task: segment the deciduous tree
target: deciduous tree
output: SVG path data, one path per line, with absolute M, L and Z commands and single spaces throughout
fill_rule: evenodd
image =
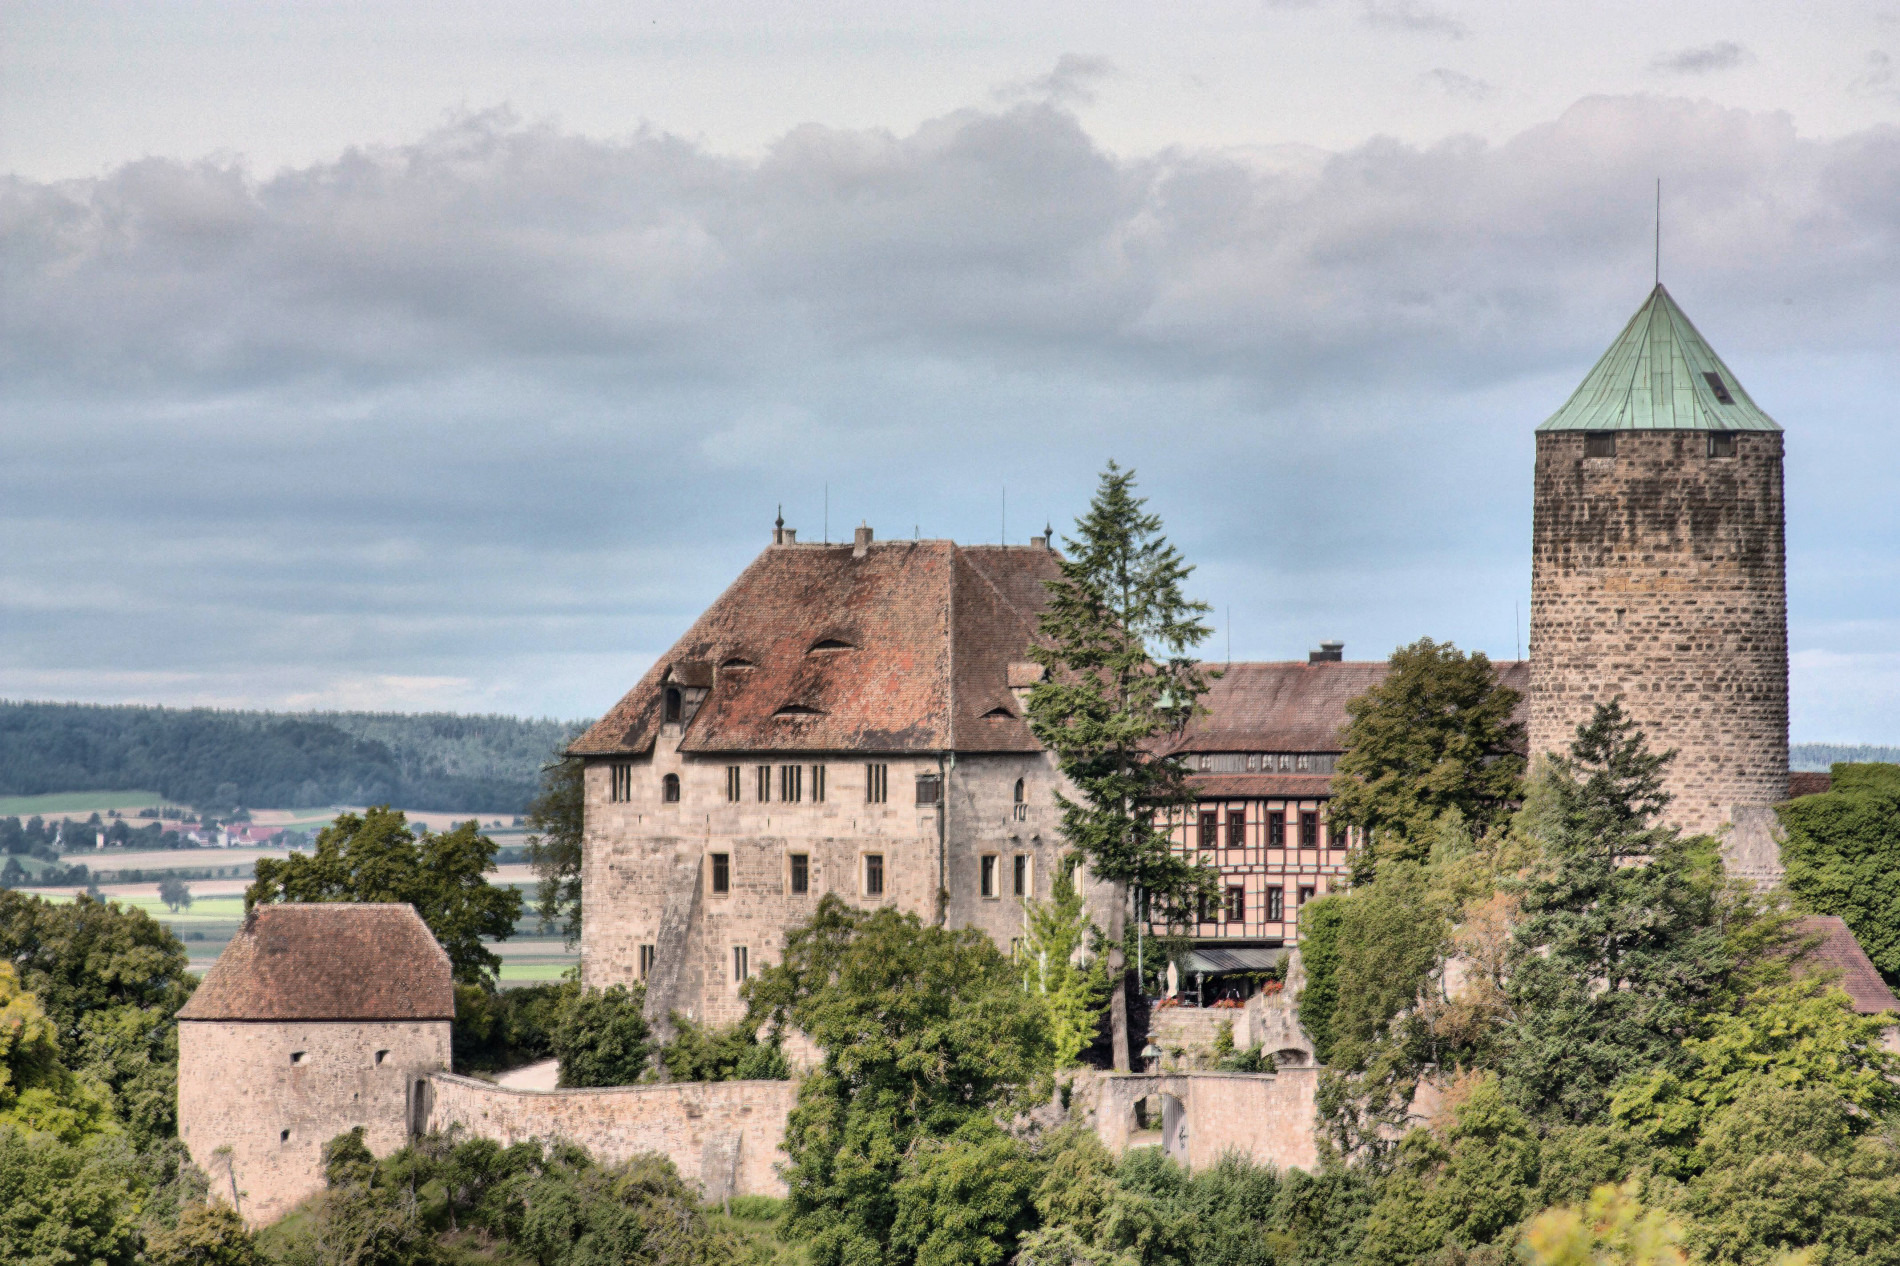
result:
M 581 874 L 584 802 L 583 766 L 580 760 L 557 753 L 542 769 L 540 792 L 526 814 L 528 858 L 538 881 L 536 910 L 543 932 L 559 926 L 570 947 L 580 939 L 583 915 Z
M 1781 847 L 1788 888 L 1801 903 L 1816 913 L 1842 917 L 1889 984 L 1900 984 L 1900 864 L 1900 764 L 1834 764 L 1831 787 L 1827 793 L 1802 797 L 1780 806 L 1778 812 L 1787 836 Z

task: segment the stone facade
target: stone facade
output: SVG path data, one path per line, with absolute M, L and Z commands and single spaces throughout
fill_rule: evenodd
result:
M 416 1118 L 417 1086 L 450 1063 L 450 1024 L 446 1021 L 181 1021 L 179 1025 L 179 1132 L 195 1163 L 211 1177 L 213 1194 L 232 1200 L 250 1225 L 267 1224 L 324 1186 L 320 1150 L 332 1138 L 360 1125 L 369 1150 L 381 1156 L 404 1147 Z
M 875 753 L 769 754 L 755 758 L 695 755 L 679 751 L 679 725 L 663 726 L 651 759 L 590 763 L 585 772 L 583 979 L 590 988 L 646 980 L 649 1015 L 661 1023 L 672 1009 L 697 1021 L 724 1024 L 743 1016 L 742 980 L 779 957 L 786 930 L 806 920 L 827 892 L 862 910 L 887 905 L 931 921 L 941 912 L 955 926 L 980 926 L 1005 949 L 1022 934 L 1023 910 L 1015 887 L 1020 868 L 1027 895 L 1048 899 L 1059 858 L 1053 793 L 1062 780 L 1045 754 L 950 754 L 918 758 Z M 757 799 L 761 768 L 777 788 L 787 765 L 800 771 L 799 801 Z M 872 802 L 868 789 L 874 767 L 884 787 L 884 802 Z M 801 857 L 805 892 L 794 892 L 795 859 Z M 666 800 L 668 775 L 678 779 L 678 800 Z M 742 798 L 727 799 L 735 769 Z M 825 798 L 811 799 L 821 769 Z M 933 802 L 918 804 L 920 779 Z
M 788 1081 L 694 1083 L 548 1091 L 517 1090 L 443 1072 L 430 1078 L 425 1091 L 427 1128 L 487 1138 L 506 1146 L 530 1140 L 564 1141 L 581 1146 L 600 1164 L 615 1165 L 645 1152 L 667 1156 L 685 1180 L 696 1185 L 709 1202 L 735 1195 L 785 1196 L 788 1190 L 778 1171 L 787 1118 L 797 1100 L 798 1084 Z
M 1305 1067 L 1264 1074 L 1213 1072 L 1108 1075 L 1077 1082 L 1077 1093 L 1085 1097 L 1080 1106 L 1108 1151 L 1120 1157 L 1153 1122 L 1139 1118 L 1136 1105 L 1160 1102 L 1160 1146 L 1174 1161 L 1196 1171 L 1214 1166 L 1224 1155 L 1237 1154 L 1259 1164 L 1317 1172 L 1319 1160 L 1314 1128 L 1318 1067 Z
M 1773 867 L 1775 849 L 1751 837 L 1767 830 L 1766 807 L 1786 798 L 1788 785 L 1788 697 L 1782 437 L 1778 432 L 1740 432 L 1728 437 L 1734 456 L 1713 456 L 1709 432 L 1693 430 L 1614 431 L 1614 456 L 1586 456 L 1587 431 L 1546 431 L 1537 436 L 1532 556 L 1530 741 L 1533 753 L 1563 752 L 1597 705 L 1619 697 L 1655 749 L 1678 751 L 1665 776 L 1673 800 L 1667 820 L 1687 830 L 1713 832 L 1734 821 L 1740 826 L 1730 857 L 1746 873 Z

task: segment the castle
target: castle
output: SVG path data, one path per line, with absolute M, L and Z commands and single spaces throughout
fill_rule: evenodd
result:
M 1046 536 L 1023 546 L 962 546 L 946 541 L 879 541 L 863 526 L 849 544 L 802 544 L 780 522 L 768 546 L 623 699 L 569 749 L 584 767 L 582 979 L 594 987 L 642 980 L 656 1025 L 675 1013 L 718 1024 L 742 1014 L 741 988 L 828 892 L 859 908 L 887 906 L 985 932 L 1006 950 L 1023 932 L 1022 897 L 1047 897 L 1064 854 L 1054 797 L 1066 784 L 1024 720 L 1024 697 L 1042 673 L 1027 655 L 1057 559 Z M 1779 872 L 1770 806 L 1789 796 L 1782 436 L 1659 285 L 1569 401 L 1537 430 L 1530 661 L 1498 664 L 1501 681 L 1523 692 L 1532 755 L 1561 750 L 1598 703 L 1619 697 L 1656 748 L 1678 751 L 1666 774 L 1674 825 L 1723 833 L 1731 867 L 1766 882 Z M 447 1073 L 447 968 L 414 946 L 415 915 L 382 914 L 390 956 L 372 961 L 333 950 L 372 925 L 360 906 L 260 908 L 181 1016 L 181 1132 L 200 1166 L 255 1194 L 246 1216 L 264 1218 L 320 1185 L 319 1135 L 362 1123 L 379 1151 L 417 1130 L 455 1125 L 507 1142 L 559 1133 L 611 1160 L 648 1148 L 665 1152 L 708 1193 L 779 1190 L 771 1164 L 792 1098 L 785 1082 L 544 1093 L 508 1091 Z M 1227 664 L 1178 745 L 1198 803 L 1176 826 L 1176 846 L 1219 867 L 1221 899 L 1199 912 L 1190 971 L 1257 971 L 1296 939 L 1298 906 L 1342 881 L 1353 838 L 1328 821 L 1327 804 L 1349 700 L 1379 680 L 1385 664 L 1349 662 L 1332 642 L 1302 663 Z M 1229 1143 L 1281 1164 L 1302 1164 L 1310 1150 L 1311 1068 L 1194 1091 L 1183 1082 L 1127 1083 L 1107 1096 L 1172 1095 L 1186 1160 Z M 1833 958 L 1877 983 L 1844 927 L 1829 930 Z M 1854 996 L 1864 1010 L 1893 1005 L 1892 995 L 1868 987 Z

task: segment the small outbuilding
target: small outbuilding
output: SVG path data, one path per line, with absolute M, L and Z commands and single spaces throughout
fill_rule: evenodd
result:
M 179 1016 L 179 1131 L 195 1162 L 211 1176 L 214 1195 L 230 1200 L 250 1225 L 268 1224 L 323 1186 L 321 1149 L 330 1138 L 360 1125 L 369 1149 L 380 1156 L 398 1149 L 423 1125 L 429 1074 L 449 1068 L 454 996 L 451 962 L 413 907 L 403 903 L 264 904 L 253 909 Z

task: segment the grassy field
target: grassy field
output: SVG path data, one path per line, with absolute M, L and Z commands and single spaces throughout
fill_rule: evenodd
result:
M 176 807 L 157 792 L 132 790 L 120 791 L 67 792 L 32 796 L 0 797 L 0 817 L 65 816 L 86 817 L 95 812 L 103 815 L 109 810 L 127 811 L 148 808 Z

